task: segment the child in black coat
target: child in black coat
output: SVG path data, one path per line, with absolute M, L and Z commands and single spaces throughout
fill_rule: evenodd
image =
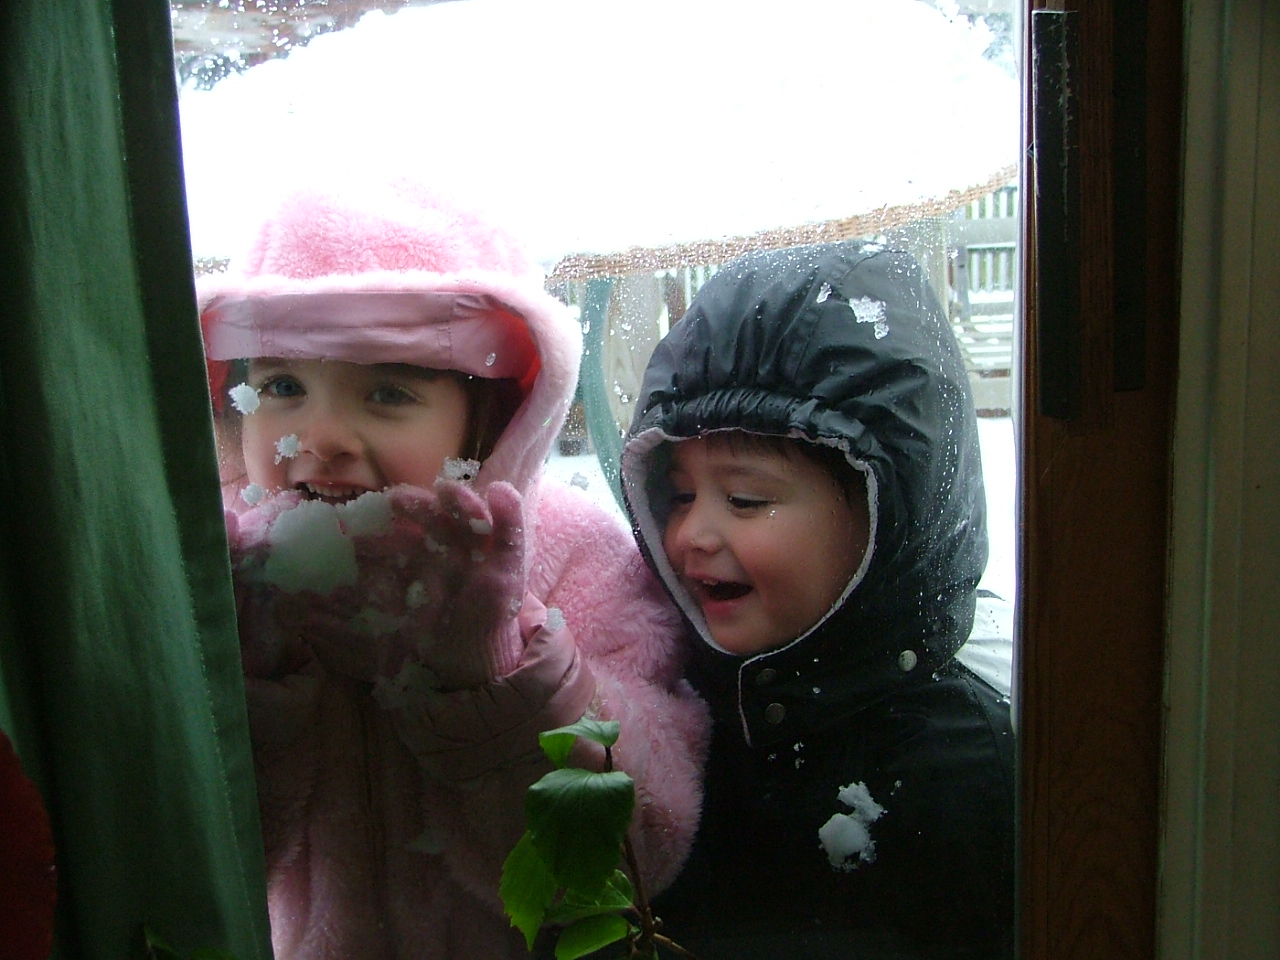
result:
M 691 864 L 658 908 L 669 934 L 704 960 L 726 957 L 995 957 L 1011 955 L 1013 903 L 1013 746 L 1008 699 L 956 659 L 972 628 L 977 585 L 987 559 L 984 497 L 974 408 L 964 367 L 947 319 L 917 264 L 908 255 L 853 242 L 749 255 L 725 267 L 705 285 L 651 358 L 623 458 L 624 490 L 641 545 L 697 636 L 691 679 L 713 708 L 714 726 L 703 817 Z

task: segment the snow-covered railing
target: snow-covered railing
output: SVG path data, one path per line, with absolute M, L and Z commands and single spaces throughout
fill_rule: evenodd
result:
M 719 269 L 721 263 L 746 249 L 860 236 L 872 239 L 885 236 L 888 228 L 912 224 L 899 209 L 891 217 L 858 218 L 825 227 L 820 237 L 796 231 L 773 231 L 769 235 L 678 247 L 627 251 L 623 254 L 566 258 L 553 273 L 549 286 L 573 306 L 583 307 L 586 279 L 613 276 L 621 281 L 611 312 L 613 328 L 604 334 L 604 349 L 618 357 L 611 402 L 621 422 L 625 422 L 627 401 L 634 385 L 630 383 L 656 339 L 682 314 L 702 284 Z M 939 220 L 936 209 L 921 212 L 916 224 L 929 223 L 930 241 L 945 249 L 947 269 L 945 285 L 949 314 L 971 374 L 976 404 L 981 412 L 1003 416 L 1011 406 L 1010 386 L 1015 333 L 1014 310 L 1017 264 L 1018 194 L 1010 171 L 1005 171 L 1000 184 L 950 207 L 945 218 Z M 629 342 L 625 352 L 610 345 L 615 339 Z
M 1016 177 L 1016 167 L 1007 167 L 985 182 L 962 190 L 954 190 L 941 198 L 885 207 L 841 219 L 778 228 L 749 235 L 642 248 L 636 247 L 614 253 L 569 255 L 559 260 L 548 277 L 548 287 L 565 282 L 672 270 L 685 267 L 724 263 L 752 250 L 779 249 L 807 244 L 852 239 L 870 239 L 917 222 L 951 215 L 970 206 L 1011 183 Z
M 1015 295 L 1017 279 L 1018 194 L 1016 185 L 1007 185 L 957 211 L 947 229 L 951 265 L 949 309 L 953 326 L 970 371 L 978 409 L 1002 414 L 1011 407 L 1011 377 L 1015 336 Z

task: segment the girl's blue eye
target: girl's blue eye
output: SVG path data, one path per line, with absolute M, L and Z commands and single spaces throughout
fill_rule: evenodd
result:
M 407 389 L 397 385 L 383 385 L 372 390 L 369 395 L 369 399 L 376 404 L 397 406 L 413 402 L 415 398 Z
M 261 392 L 270 396 L 282 398 L 291 398 L 305 395 L 305 390 L 301 383 L 293 377 L 283 375 L 270 378 L 260 388 Z

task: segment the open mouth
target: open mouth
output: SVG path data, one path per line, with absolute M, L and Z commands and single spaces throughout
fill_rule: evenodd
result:
M 696 581 L 699 593 L 706 599 L 715 602 L 725 602 L 735 600 L 745 596 L 754 589 L 748 584 L 739 582 L 719 581 L 700 581 Z
M 317 500 L 333 504 L 341 504 L 349 502 L 368 492 L 366 489 L 346 486 L 302 483 L 296 485 L 296 489 L 308 500 Z

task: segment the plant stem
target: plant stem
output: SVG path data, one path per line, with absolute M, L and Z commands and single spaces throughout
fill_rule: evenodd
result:
M 623 844 L 624 855 L 628 868 L 632 874 L 634 890 L 636 894 L 637 908 L 646 937 L 651 937 L 655 930 L 652 912 L 641 877 L 637 859 L 629 835 L 624 835 Z
M 661 934 L 655 933 L 653 938 L 655 943 L 667 948 L 673 951 L 679 955 L 690 960 L 696 960 L 695 955 L 669 938 Z
M 657 926 L 645 889 L 636 855 L 629 834 L 624 834 L 623 841 L 624 858 L 632 878 L 637 903 L 632 907 L 638 915 L 641 929 L 639 937 L 632 941 L 631 947 L 632 955 L 656 959 L 656 945 L 661 945 L 690 960 L 697 960 L 693 954 L 669 938 L 658 933 Z M 609 772 L 613 769 L 611 749 L 605 746 L 604 772 Z

